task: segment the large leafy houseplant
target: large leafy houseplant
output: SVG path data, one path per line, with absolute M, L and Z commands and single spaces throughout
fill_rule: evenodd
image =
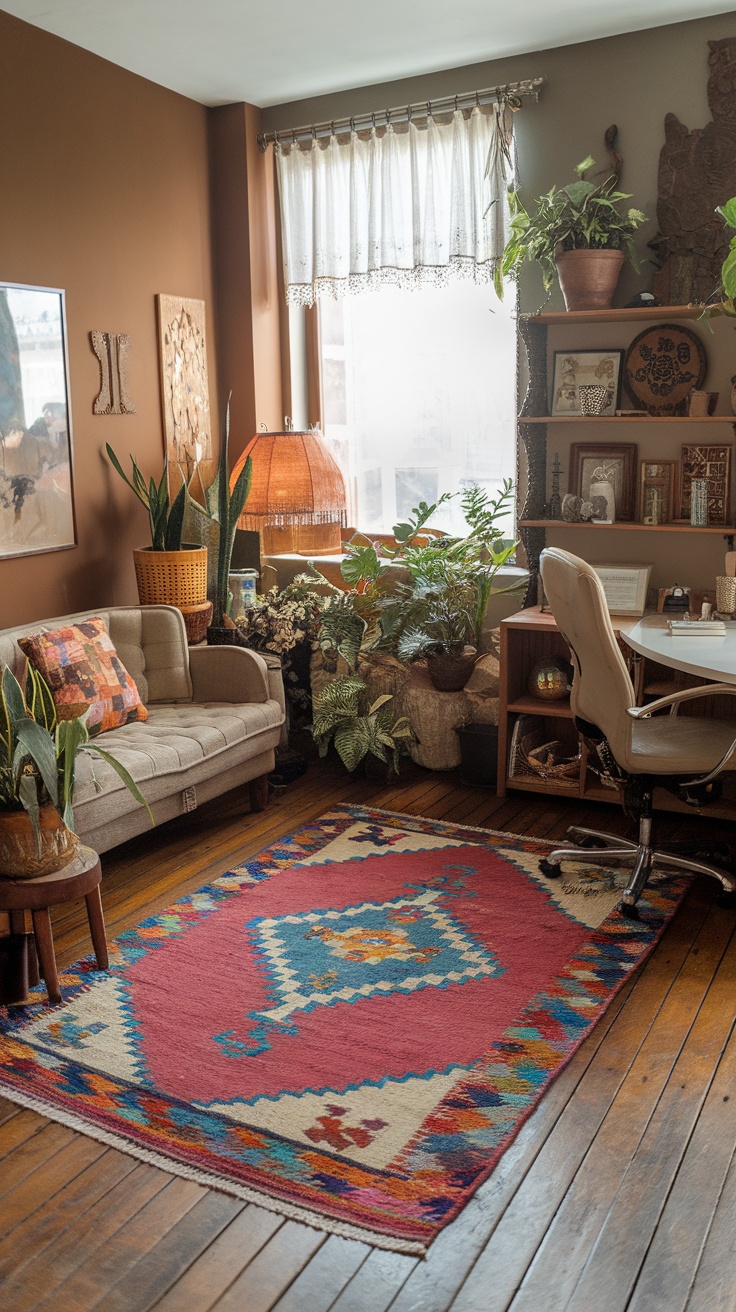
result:
M 495 280 L 496 292 L 503 297 L 503 278 L 517 278 L 526 260 L 539 264 L 545 291 L 550 292 L 556 278 L 560 278 L 568 309 L 603 308 L 610 306 L 625 254 L 638 272 L 639 267 L 634 235 L 647 216 L 634 207 L 623 208 L 632 195 L 619 191 L 616 176 L 612 175 L 597 183 L 584 177 L 596 163 L 590 155 L 576 167 L 577 180 L 559 189 L 555 185 L 527 210 L 517 189 L 509 192 L 511 235 L 507 241 Z M 568 294 L 566 284 L 570 272 L 584 263 L 589 268 L 607 269 L 606 287 Z M 582 261 L 568 256 L 573 252 L 587 252 Z
M 736 319 L 736 197 L 730 199 L 716 210 L 727 228 L 732 230 L 728 252 L 721 268 L 721 285 L 718 293 L 721 298 L 719 302 L 706 306 L 706 316 L 721 315 Z
M 370 704 L 365 681 L 356 674 L 348 674 L 329 682 L 315 700 L 312 732 L 321 757 L 325 756 L 331 741 L 347 770 L 353 771 L 367 758 L 372 757 L 397 773 L 401 756 L 416 739 L 406 716 L 394 718 L 389 704 L 392 700 L 391 694 L 382 694 Z
M 28 871 L 12 869 L 8 872 L 18 876 L 44 873 L 39 865 L 45 857 L 50 869 L 60 867 L 75 854 L 76 842 L 68 840 L 74 827 L 73 801 L 77 762 L 80 753 L 95 754 L 111 766 L 137 801 L 146 808 L 153 824 L 153 817 L 143 795 L 125 767 L 108 752 L 90 739 L 86 714 L 70 720 L 59 720 L 51 693 L 43 677 L 29 664 L 25 692 L 7 664 L 0 680 L 0 846 L 4 866 L 10 864 L 6 853 L 17 845 L 13 835 L 23 835 L 29 827 L 35 841 L 35 860 Z M 25 826 L 18 826 L 17 816 L 28 818 Z

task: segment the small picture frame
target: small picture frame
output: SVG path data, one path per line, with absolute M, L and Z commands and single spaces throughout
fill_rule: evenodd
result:
M 720 443 L 683 444 L 679 473 L 679 482 L 677 494 L 678 522 L 691 523 L 691 486 L 693 479 L 705 479 L 707 483 L 707 525 L 729 527 L 730 512 L 731 445 Z
M 641 617 L 646 607 L 649 583 L 652 568 L 651 564 L 611 564 L 590 562 L 601 581 L 610 615 Z
M 639 522 L 644 525 L 653 526 L 672 522 L 674 516 L 675 494 L 678 471 L 678 462 L 671 460 L 642 460 L 640 468 L 639 503 Z
M 554 351 L 551 415 L 581 416 L 583 412 L 579 392 L 580 385 L 606 386 L 608 397 L 598 412 L 598 416 L 614 416 L 619 405 L 623 355 L 623 350 L 583 351 Z
M 615 521 L 634 521 L 635 514 L 637 455 L 638 449 L 635 443 L 612 444 L 598 443 L 572 443 L 570 449 L 569 491 L 586 502 L 594 495 L 590 486 L 607 482 L 613 491 L 615 506 Z

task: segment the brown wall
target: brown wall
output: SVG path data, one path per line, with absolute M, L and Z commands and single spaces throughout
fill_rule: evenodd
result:
M 213 285 L 211 268 L 206 109 L 0 11 L 0 103 L 2 182 L 0 213 L 0 280 L 66 289 L 78 547 L 73 550 L 0 561 L 0 627 L 86 608 L 137 601 L 130 548 L 147 542 L 146 514 L 100 454 L 108 440 L 122 457 L 133 451 L 145 473 L 160 473 L 163 455 L 155 300 L 158 291 L 206 300 L 213 435 L 218 434 Z M 131 333 L 130 391 L 138 412 L 131 416 L 93 416 L 92 407 L 99 385 L 99 369 L 88 340 L 91 329 Z
M 503 59 L 264 109 L 263 130 L 283 129 L 486 87 L 525 77 L 545 75 L 548 80 L 538 104 L 526 101 L 515 122 L 520 184 L 526 200 L 573 179 L 574 165 L 590 153 L 604 165 L 603 134 L 611 123 L 619 125 L 619 148 L 624 156 L 623 187 L 651 217 L 640 242 L 646 260 L 646 242 L 656 230 L 657 172 L 666 112 L 674 111 L 689 128 L 703 127 L 710 117 L 706 96 L 708 40 L 736 35 L 736 12 L 585 43 Z M 719 536 L 601 531 L 593 548 L 588 530 L 557 530 L 554 541 L 584 556 L 594 551 L 596 560 L 653 561 L 652 583 L 712 586 L 713 577 L 723 570 L 724 543 Z M 665 425 L 641 429 L 633 425 L 625 430 L 606 427 L 604 440 L 638 441 L 640 453 L 678 458 L 682 440 L 734 440 L 730 428 L 668 429 Z M 736 372 L 736 341 L 728 325 L 720 324 L 711 339 L 705 326 L 696 324 L 710 362 L 705 387 L 721 391 L 720 411 L 728 413 L 729 377 Z M 626 346 L 636 329 L 608 324 L 583 337 L 570 328 L 555 336 L 557 348 Z M 627 266 L 619 286 L 616 304 L 623 304 L 635 291 L 651 286 L 652 266 L 644 264 L 640 276 Z M 570 437 L 583 441 L 601 437 L 582 425 L 574 430 L 549 430 L 550 453 L 558 447 L 565 468 Z M 545 298 L 535 269 L 522 281 L 522 308 L 537 309 Z M 558 290 L 547 308 L 563 308 Z

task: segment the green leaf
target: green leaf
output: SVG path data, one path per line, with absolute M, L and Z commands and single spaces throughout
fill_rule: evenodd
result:
M 41 777 L 52 802 L 58 808 L 59 796 L 56 755 L 53 738 L 43 727 L 25 715 L 13 725 L 17 740 L 13 761 L 13 768 L 16 779 L 20 778 L 25 759 L 29 757 Z
M 726 297 L 731 299 L 736 297 L 736 250 L 730 250 L 722 266 L 722 281 Z
M 96 753 L 110 765 L 116 772 L 137 802 L 145 807 L 153 826 L 155 822 L 151 809 L 134 780 L 124 766 L 109 753 L 97 744 L 89 742 L 82 750 Z
M 720 214 L 727 226 L 732 228 L 736 228 L 736 197 L 730 199 L 722 206 L 717 207 L 716 212 Z
M 595 165 L 595 159 L 589 154 L 585 159 L 575 166 L 575 172 L 580 176 L 581 176 Z
M 177 551 L 181 549 L 183 526 L 187 492 L 186 485 L 183 481 L 171 507 L 165 531 L 164 543 L 166 551 Z
M 56 753 L 60 767 L 60 787 L 57 805 L 65 824 L 70 828 L 74 828 L 73 806 L 76 760 L 78 749 L 90 739 L 86 721 L 88 712 L 73 719 L 59 721 L 56 732 Z
M 22 773 L 20 777 L 18 788 L 18 794 L 24 808 L 30 819 L 36 842 L 37 854 L 40 859 L 42 855 L 42 839 L 40 821 L 40 809 L 36 777 L 32 774 Z

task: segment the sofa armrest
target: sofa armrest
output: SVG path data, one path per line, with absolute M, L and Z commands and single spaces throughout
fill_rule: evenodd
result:
M 259 654 L 243 647 L 222 645 L 195 647 L 189 649 L 189 660 L 194 702 L 263 703 L 273 695 L 269 688 L 269 672 L 265 662 Z

